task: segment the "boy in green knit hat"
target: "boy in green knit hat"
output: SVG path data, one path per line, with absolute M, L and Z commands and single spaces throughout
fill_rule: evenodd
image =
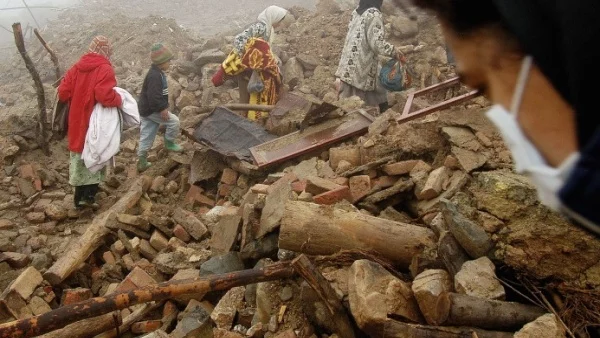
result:
M 144 81 L 138 104 L 141 118 L 140 137 L 140 141 L 138 153 L 138 163 L 137 168 L 140 173 L 146 170 L 152 165 L 147 161 L 148 152 L 151 148 L 154 142 L 157 133 L 161 125 L 165 125 L 166 129 L 164 140 L 165 147 L 168 151 L 177 152 L 182 152 L 183 148 L 176 143 L 176 139 L 179 135 L 180 131 L 180 122 L 178 117 L 168 111 L 169 106 L 168 91 L 168 82 L 165 72 L 169 69 L 173 54 L 168 48 L 158 42 L 152 46 L 151 53 L 152 66 L 148 72 Z

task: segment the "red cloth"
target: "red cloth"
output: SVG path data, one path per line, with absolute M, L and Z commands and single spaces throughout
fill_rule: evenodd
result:
M 119 107 L 123 104 L 120 96 L 114 89 L 117 84 L 115 73 L 109 60 L 99 54 L 93 53 L 88 53 L 81 58 L 65 75 L 58 89 L 59 99 L 63 102 L 70 102 L 69 116 L 68 121 L 68 134 L 69 150 L 78 153 L 82 153 L 84 147 L 86 135 L 89 127 L 90 118 L 94 107 L 96 103 L 100 103 L 105 107 Z
M 220 66 L 217 72 L 213 75 L 212 80 L 213 85 L 216 87 L 218 87 L 224 84 L 225 80 L 225 76 L 226 74 L 222 66 Z

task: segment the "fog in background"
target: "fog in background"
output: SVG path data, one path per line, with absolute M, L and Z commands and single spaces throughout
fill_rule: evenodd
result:
M 79 7 L 83 10 L 91 3 L 113 9 L 117 9 L 123 14 L 131 16 L 139 16 L 156 15 L 176 19 L 178 23 L 201 36 L 209 36 L 224 31 L 241 28 L 256 19 L 257 15 L 269 5 L 279 5 L 285 7 L 298 6 L 313 9 L 317 0 L 159 0 L 25 0 L 41 28 L 47 25 L 49 21 L 56 19 L 61 12 L 68 8 Z M 29 27 L 36 28 L 36 23 L 27 9 L 6 9 L 24 7 L 24 0 L 0 0 L 0 51 L 9 52 L 16 52 L 14 45 L 14 37 L 10 31 L 13 23 L 20 22 L 24 31 Z

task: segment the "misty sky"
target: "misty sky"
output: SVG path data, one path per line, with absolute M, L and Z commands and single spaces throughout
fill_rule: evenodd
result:
M 24 9 L 18 10 L 0 10 L 0 24 L 3 28 L 0 28 L 0 46 L 8 41 L 12 41 L 13 37 L 11 33 L 7 32 L 4 28 L 10 29 L 13 23 L 17 22 L 21 22 L 23 28 L 26 29 L 27 25 L 36 26 L 31 16 L 28 11 Z M 37 6 L 64 7 L 72 6 L 78 3 L 78 0 L 25 0 L 28 5 L 33 7 Z M 48 9 L 32 8 L 32 11 L 36 19 L 42 27 L 50 20 L 56 17 L 59 12 L 54 9 Z M 0 9 L 19 7 L 23 7 L 23 0 L 0 0 Z

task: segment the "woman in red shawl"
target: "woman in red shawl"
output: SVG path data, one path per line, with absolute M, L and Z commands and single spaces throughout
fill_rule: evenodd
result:
M 106 107 L 119 107 L 123 104 L 121 97 L 114 89 L 117 84 L 115 74 L 110 59 L 112 51 L 108 38 L 101 36 L 97 36 L 92 41 L 87 52 L 65 75 L 58 89 L 60 102 L 69 102 L 68 133 L 68 145 L 70 152 L 70 184 L 75 187 L 75 208 L 96 207 L 95 198 L 99 185 L 104 179 L 104 171 L 93 173 L 88 170 L 81 158 L 92 112 L 97 102 Z

